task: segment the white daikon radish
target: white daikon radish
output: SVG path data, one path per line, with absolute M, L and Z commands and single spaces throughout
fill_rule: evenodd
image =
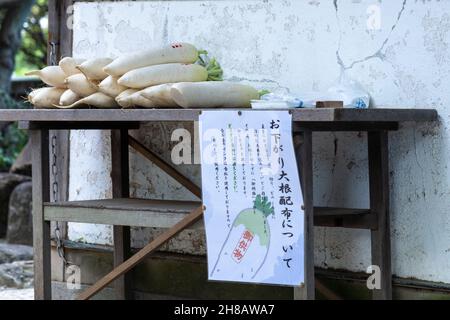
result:
M 81 73 L 82 72 L 78 69 L 76 67 L 81 64 L 86 60 L 82 59 L 77 59 L 70 57 L 66 57 L 62 59 L 61 59 L 59 63 L 59 65 L 66 75 L 66 77 L 68 77 L 75 74 Z
M 44 88 L 40 88 L 34 89 L 30 92 L 29 93 L 26 100 L 30 103 L 32 103 L 32 100 L 39 92 L 44 91 L 48 89 L 48 87 L 42 87 Z
M 208 77 L 207 69 L 199 65 L 193 64 L 182 64 L 177 63 L 173 64 L 169 64 L 157 65 L 136 69 L 128 72 L 121 77 L 118 81 L 119 84 L 130 88 L 141 89 L 156 85 L 167 83 L 184 82 L 191 82 L 206 81 Z
M 67 87 L 64 82 L 66 75 L 62 69 L 58 66 L 49 66 L 47 67 L 46 67 L 41 70 L 37 70 L 31 71 L 25 74 L 27 76 L 33 76 L 33 75 L 37 76 L 45 83 L 50 86 L 60 88 L 67 88 Z
M 61 109 L 70 109 L 85 106 L 90 106 L 98 108 L 115 108 L 118 106 L 115 100 L 104 93 L 98 92 L 95 93 L 87 97 L 83 98 L 72 104 L 67 106 L 57 105 L 54 106 Z
M 155 105 L 151 100 L 147 99 L 141 95 L 141 91 L 132 92 L 128 90 L 125 91 L 129 91 L 125 94 L 123 94 L 119 95 L 116 99 L 117 103 L 123 108 L 143 107 L 146 108 L 155 108 Z
M 199 54 L 204 53 L 204 51 L 198 51 L 193 45 L 186 43 L 176 43 L 160 48 L 147 50 L 130 54 L 116 59 L 104 68 L 105 72 L 111 75 L 119 77 L 131 70 L 153 65 L 172 63 L 180 63 L 191 64 L 197 61 L 199 57 Z
M 140 91 L 141 95 L 146 98 L 150 100 L 158 107 L 179 107 L 173 99 L 171 95 L 171 89 L 173 84 L 163 84 L 161 85 L 153 86 Z
M 126 89 L 126 90 L 119 94 L 115 99 L 116 101 L 122 99 L 124 99 L 129 96 L 137 92 L 139 92 L 139 90 L 133 89 Z
M 239 107 L 251 107 L 251 100 L 259 99 L 259 94 L 257 90 L 250 86 L 236 83 L 217 81 L 210 81 L 208 82 L 177 83 L 172 86 L 171 95 L 175 102 L 182 107 L 187 108 L 194 108 L 198 107 L 202 108 Z
M 114 98 L 127 89 L 127 87 L 119 85 L 117 82 L 118 78 L 113 76 L 109 76 L 102 81 L 101 81 L 99 85 L 98 86 L 98 90 Z
M 64 93 L 65 89 L 61 88 L 49 87 L 38 89 L 30 93 L 28 97 L 30 102 L 33 104 L 35 108 L 53 108 L 54 104 L 58 104 L 60 100 L 61 95 Z
M 90 59 L 77 66 L 77 70 L 78 68 L 88 79 L 93 80 L 102 80 L 104 79 L 109 75 L 103 71 L 103 68 L 107 65 L 113 61 L 113 59 L 109 58 L 93 58 L 95 59 Z
M 81 99 L 81 97 L 71 90 L 69 89 L 67 89 L 61 96 L 60 98 L 59 105 L 65 106 L 70 105 Z
M 94 84 L 91 83 L 84 75 L 80 73 L 81 74 L 76 74 L 71 76 L 66 79 L 67 87 L 81 97 L 86 97 L 91 95 L 98 91 Z

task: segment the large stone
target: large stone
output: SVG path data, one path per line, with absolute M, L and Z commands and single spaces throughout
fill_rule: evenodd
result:
M 31 146 L 29 142 L 28 142 L 24 148 L 22 150 L 16 159 L 11 167 L 10 172 L 13 173 L 20 174 L 28 176 L 31 176 L 31 154 L 32 156 L 31 150 Z
M 33 240 L 32 235 L 33 230 L 32 225 L 32 182 L 24 182 L 16 187 L 10 196 L 6 238 L 8 243 L 17 244 L 32 245 Z
M 30 177 L 25 176 L 16 174 L 8 173 L 0 173 L 0 238 L 3 238 L 6 234 L 8 214 L 9 205 L 9 201 L 10 195 L 16 186 L 26 181 L 30 181 Z
M 15 261 L 15 262 L 3 264 L 0 265 L 0 287 L 16 288 L 20 289 L 33 287 L 33 271 L 33 261 Z
M 9 263 L 16 261 L 30 260 L 33 259 L 33 249 L 31 246 L 12 244 L 0 243 L 0 264 Z

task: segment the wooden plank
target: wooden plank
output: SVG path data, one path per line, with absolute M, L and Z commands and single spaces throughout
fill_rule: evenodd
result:
M 108 199 L 94 200 L 72 201 L 57 203 L 45 203 L 45 207 L 66 207 L 69 209 L 83 208 L 94 209 L 108 209 L 120 211 L 144 211 L 148 210 L 154 212 L 175 212 L 188 213 L 194 208 L 200 205 L 201 201 L 189 201 L 171 200 L 149 199 L 127 198 L 122 199 Z
M 52 203 L 47 203 L 44 208 L 44 215 L 46 220 L 55 221 L 63 221 L 98 224 L 107 224 L 121 226 L 130 226 L 147 227 L 168 228 L 179 222 L 190 212 L 200 205 L 201 202 L 166 201 L 158 200 L 126 199 L 116 199 L 112 200 L 97 200 L 62 203 L 58 204 Z M 203 224 L 199 223 L 190 227 L 193 229 L 203 229 Z
M 4 121 L 77 121 L 86 122 L 117 121 L 128 122 L 171 121 L 197 121 L 198 117 L 202 110 L 196 109 L 88 109 L 62 110 L 39 109 L 41 110 L 0 110 L 0 118 Z M 362 110 L 358 109 L 298 109 L 292 110 L 293 121 L 298 122 L 332 122 L 336 121 L 351 122 L 384 122 L 423 121 L 433 121 L 437 120 L 437 111 L 433 109 L 366 109 Z M 254 112 L 260 112 L 255 109 Z
M 384 108 L 362 109 L 334 109 L 334 114 L 333 121 L 368 121 L 381 122 L 390 121 L 394 122 L 417 121 L 436 121 L 438 116 L 436 109 L 416 109 Z
M 59 2 L 55 0 L 48 0 L 48 31 L 47 54 L 47 65 L 53 65 L 57 63 L 57 59 L 59 47 L 59 37 L 60 39 L 59 24 L 60 19 L 59 10 Z M 58 190 L 59 185 L 56 176 L 56 165 L 51 165 L 50 172 L 50 201 L 61 201 L 64 199 L 59 199 Z M 30 130 L 29 122 L 19 122 L 19 129 Z M 51 237 L 55 238 L 56 222 L 51 222 Z M 55 144 L 54 137 L 54 132 L 49 132 L 50 137 L 49 142 Z M 56 154 L 50 154 L 50 162 L 56 163 Z M 64 274 L 64 269 L 60 270 L 54 270 L 57 272 L 61 272 L 61 278 Z M 54 148 L 50 148 L 50 153 L 54 153 Z M 55 44 L 53 51 L 50 43 Z M 34 128 L 35 130 L 39 130 L 39 128 Z M 54 55 L 51 55 L 52 51 Z
M 59 53 L 61 58 L 63 57 L 72 56 L 73 48 L 73 27 L 70 23 L 69 19 L 73 18 L 73 8 L 72 8 L 74 1 L 72 0 L 64 0 L 59 2 L 61 3 L 60 10 L 60 16 L 61 18 L 59 22 L 60 37 L 59 39 L 60 45 L 60 49 Z
M 354 215 L 370 213 L 370 209 L 362 209 L 348 208 L 326 207 L 314 207 L 314 217 L 327 216 L 339 216 Z
M 197 121 L 201 110 L 183 109 L 107 109 L 77 109 L 67 110 L 45 109 L 35 109 L 31 110 L 9 110 L 9 112 L 4 112 L 7 110 L 0 110 L 0 118 L 6 121 L 18 121 L 22 120 L 27 121 L 67 121 L 84 122 L 87 124 L 90 122 L 115 122 L 119 121 L 124 122 L 165 121 Z
M 53 130 L 49 132 L 50 138 L 50 191 L 50 201 L 55 202 L 68 201 L 69 183 L 69 131 L 55 131 Z M 55 257 L 60 261 L 52 261 L 59 267 L 54 267 L 52 271 L 54 276 L 59 274 L 60 279 L 65 279 L 66 275 L 66 269 L 64 252 L 64 248 L 62 245 Z M 52 239 L 57 239 L 57 229 L 59 229 L 59 238 L 61 241 L 67 238 L 68 230 L 68 226 L 66 222 L 61 222 L 57 220 L 50 222 L 51 234 Z M 61 242 L 56 244 L 61 246 Z
M 353 228 L 360 229 L 377 229 L 378 226 L 376 217 L 372 214 L 370 209 L 337 208 L 331 207 L 314 207 L 314 226 L 331 227 Z
M 113 198 L 129 198 L 129 152 L 128 129 L 122 129 L 118 130 L 111 130 L 111 155 L 112 167 L 111 172 L 112 186 L 112 190 Z
M 314 121 L 307 122 L 300 122 L 294 123 L 293 128 L 293 132 L 300 132 L 305 130 L 320 131 L 326 132 L 335 131 L 344 131 L 348 132 L 355 131 L 369 131 L 386 130 L 390 130 L 394 131 L 399 129 L 399 122 L 386 121 L 382 122 L 364 121 L 357 122 L 353 121 L 340 121 L 328 122 L 324 121 L 320 122 Z
M 343 101 L 316 101 L 316 108 L 343 108 L 344 106 L 344 105 Z
M 68 199 L 69 187 L 69 174 L 70 134 L 70 130 L 56 130 L 50 132 L 50 140 L 53 148 L 54 148 L 51 161 L 50 179 L 51 191 L 51 201 L 65 201 Z M 57 62 L 63 57 L 72 55 L 72 49 L 73 31 L 68 25 L 68 8 L 73 4 L 73 0 L 64 0 L 60 1 L 52 0 L 48 0 L 49 24 L 49 43 L 52 42 L 55 44 L 56 52 L 56 59 L 52 60 L 50 56 L 51 50 L 48 50 L 47 59 L 49 65 Z M 67 237 L 68 228 L 67 223 L 58 223 L 62 240 Z M 65 278 L 65 265 L 62 269 L 62 278 Z M 52 226 L 51 230 L 55 230 L 55 226 Z
M 48 4 L 48 31 L 47 54 L 47 64 L 50 65 L 56 64 L 57 61 L 56 58 L 58 54 L 59 44 L 58 46 L 54 45 L 54 50 L 52 51 L 52 46 L 49 44 L 52 43 L 56 44 L 59 43 L 60 34 L 59 31 L 59 22 L 60 18 L 59 11 L 59 2 L 55 0 L 49 0 L 47 6 Z M 50 170 L 50 201 L 56 201 L 54 193 L 52 190 L 55 189 L 55 174 L 51 173 L 54 172 L 54 168 Z M 19 129 L 30 130 L 29 122 L 19 122 Z M 54 231 L 55 229 L 55 222 L 51 222 L 51 237 L 55 237 Z M 50 137 L 49 141 L 51 142 L 53 133 L 50 131 Z M 53 60 L 50 52 L 54 52 Z M 49 160 L 53 161 L 52 156 Z M 39 130 L 39 128 L 34 128 L 35 130 Z M 50 150 L 51 153 L 51 147 Z
M 32 130 L 30 133 L 30 139 L 32 147 L 32 188 L 33 198 L 32 202 L 33 218 L 33 236 L 34 258 L 34 291 L 36 300 L 51 300 L 51 261 L 50 222 L 44 220 L 44 216 L 43 203 L 50 201 L 49 178 L 49 132 L 46 130 Z
M 340 215 L 332 215 L 314 216 L 314 226 L 329 227 L 354 228 L 355 229 L 365 229 L 376 230 L 378 226 L 378 222 L 375 216 L 371 213 L 361 213 L 363 214 Z
M 381 290 L 373 290 L 373 299 L 392 299 L 392 282 L 391 259 L 390 228 L 389 201 L 389 167 L 388 163 L 389 159 L 388 152 L 388 132 L 383 131 L 381 132 L 368 132 L 368 139 L 369 176 L 370 196 L 370 207 L 373 215 L 375 215 L 378 223 L 378 230 L 371 230 L 371 242 L 372 264 L 379 266 L 381 273 Z
M 111 152 L 112 168 L 111 172 L 112 186 L 112 192 L 113 198 L 129 198 L 129 164 L 128 129 L 111 130 Z M 113 225 L 113 233 L 114 249 L 113 253 L 114 261 L 114 267 L 118 266 L 128 259 L 131 255 L 131 238 L 129 225 Z M 121 300 L 129 300 L 133 298 L 132 283 L 131 274 L 128 273 L 118 278 L 114 284 L 116 295 L 116 299 Z M 120 215 L 124 213 L 116 213 Z
M 52 47 L 50 43 L 58 44 L 58 46 L 55 46 L 56 52 L 54 54 L 59 55 L 58 51 L 59 51 L 60 30 L 59 26 L 60 22 L 60 10 L 59 1 L 55 0 L 48 0 L 48 32 L 47 55 L 47 64 L 52 65 L 50 54 Z
M 119 130 L 123 128 L 134 129 L 139 129 L 140 125 L 140 122 L 106 121 L 94 121 L 88 122 L 66 121 L 56 122 L 58 121 L 22 121 L 18 123 L 20 124 L 21 128 L 32 129 L 39 129 L 41 128 L 53 130 L 115 130 L 115 129 Z
M 313 182 L 312 153 L 312 131 L 305 131 L 301 133 L 295 133 L 293 137 L 295 151 L 298 170 L 303 193 L 305 221 L 304 222 L 304 226 L 305 266 L 305 286 L 294 288 L 294 299 L 304 299 L 311 300 L 315 299 L 315 288 L 314 265 L 314 233 Z
M 201 202 L 134 199 L 109 199 L 105 200 L 95 200 L 55 203 L 46 203 L 44 209 L 44 216 L 46 220 L 55 221 L 63 221 L 98 224 L 107 224 L 125 226 L 168 228 L 183 219 L 188 213 L 201 204 Z M 319 226 L 376 229 L 377 222 L 371 214 L 369 209 L 359 209 L 337 208 L 314 207 L 314 225 Z M 203 223 L 197 223 L 190 228 L 197 230 L 203 230 Z
M 150 227 L 159 228 L 168 228 L 183 219 L 187 213 L 173 212 L 152 212 L 151 210 L 139 211 L 122 211 L 107 209 L 102 209 L 80 208 L 76 209 L 64 207 L 54 207 L 50 206 L 45 208 L 45 219 L 48 221 L 61 221 L 109 225 L 122 226 Z M 190 228 L 194 230 L 199 230 L 203 229 L 203 225 L 200 223 Z
M 150 254 L 155 251 L 165 243 L 174 237 L 180 232 L 200 219 L 203 214 L 203 207 L 201 206 L 194 210 L 181 221 L 157 237 L 151 242 L 125 262 L 118 266 L 116 268 L 78 296 L 77 300 L 87 300 L 104 288 L 110 283 L 133 268 L 135 266 L 143 260 Z
M 201 199 L 202 195 L 201 188 L 199 187 L 186 177 L 177 170 L 170 165 L 163 159 L 153 152 L 147 148 L 133 137 L 129 135 L 129 142 L 130 146 L 146 158 L 156 165 L 188 190 L 200 199 Z
M 48 48 L 47 52 L 51 53 L 51 42 L 55 45 L 56 62 L 58 62 L 61 57 L 70 56 L 72 55 L 73 30 L 68 26 L 70 12 L 69 8 L 73 5 L 73 0 L 48 0 L 49 23 Z M 49 54 L 47 57 L 48 65 L 52 64 Z
M 68 201 L 69 185 L 69 166 L 70 146 L 69 131 L 63 130 L 65 131 L 50 131 L 50 152 L 54 147 L 54 155 L 55 159 L 51 159 L 51 180 L 51 201 L 59 202 Z

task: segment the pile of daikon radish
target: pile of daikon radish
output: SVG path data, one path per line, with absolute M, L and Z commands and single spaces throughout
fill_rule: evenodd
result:
M 253 87 L 237 83 L 222 81 L 222 69 L 215 59 L 211 59 L 207 64 L 202 56 L 205 52 L 197 50 L 193 45 L 186 43 L 177 43 L 160 48 L 129 54 L 116 59 L 104 58 L 97 58 L 89 60 L 82 60 L 66 57 L 61 60 L 58 66 L 48 66 L 41 70 L 30 72 L 26 75 L 39 76 L 49 87 L 34 90 L 29 94 L 28 99 L 36 108 L 61 108 L 66 109 L 82 107 L 111 108 L 130 108 L 134 107 L 157 108 L 181 107 L 188 108 L 250 107 L 250 100 L 259 99 L 259 93 Z

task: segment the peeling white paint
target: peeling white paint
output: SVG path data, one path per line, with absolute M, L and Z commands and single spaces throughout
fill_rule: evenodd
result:
M 85 58 L 104 55 L 117 56 L 126 52 L 180 40 L 192 42 L 216 56 L 225 69 L 227 79 L 246 82 L 267 89 L 284 88 L 296 92 L 325 89 L 337 78 L 342 68 L 371 92 L 374 105 L 379 107 L 422 108 L 437 108 L 441 117 L 438 124 L 404 124 L 400 131 L 391 134 L 390 152 L 393 271 L 397 276 L 450 283 L 450 174 L 448 166 L 449 153 L 450 57 L 448 45 L 450 41 L 450 1 L 352 1 L 244 0 L 239 1 L 167 1 L 76 3 L 75 12 L 74 55 Z M 314 136 L 315 205 L 368 207 L 367 154 L 364 135 L 341 133 L 331 134 L 321 133 Z M 71 134 L 71 168 L 70 199 L 102 198 L 110 196 L 108 136 L 99 132 L 79 133 Z M 370 236 L 368 231 L 316 228 L 316 265 L 364 272 L 370 263 Z M 139 196 L 192 199 L 192 196 L 139 156 L 132 154 L 132 193 Z M 82 237 L 86 242 L 110 243 L 108 228 L 71 225 L 69 235 L 73 240 Z M 183 234 L 183 241 L 175 241 L 165 249 L 179 252 L 205 253 L 201 235 Z M 146 142 L 157 147 L 168 146 L 163 134 L 157 137 L 158 128 L 152 127 L 138 133 Z M 381 29 L 367 30 L 367 7 L 374 4 L 380 6 Z M 141 246 L 158 231 L 149 233 L 138 230 L 134 233 L 136 246 Z M 198 181 L 198 167 L 190 166 L 181 168 Z
M 111 198 L 112 194 L 110 175 L 111 168 L 110 153 L 110 136 L 108 132 L 94 131 L 83 131 L 80 130 L 71 132 L 70 143 L 70 167 L 69 200 L 73 201 L 80 200 L 87 200 Z M 68 234 L 69 239 L 82 242 L 102 244 L 108 244 L 112 243 L 111 227 L 103 225 L 94 225 L 78 223 L 70 223 Z

